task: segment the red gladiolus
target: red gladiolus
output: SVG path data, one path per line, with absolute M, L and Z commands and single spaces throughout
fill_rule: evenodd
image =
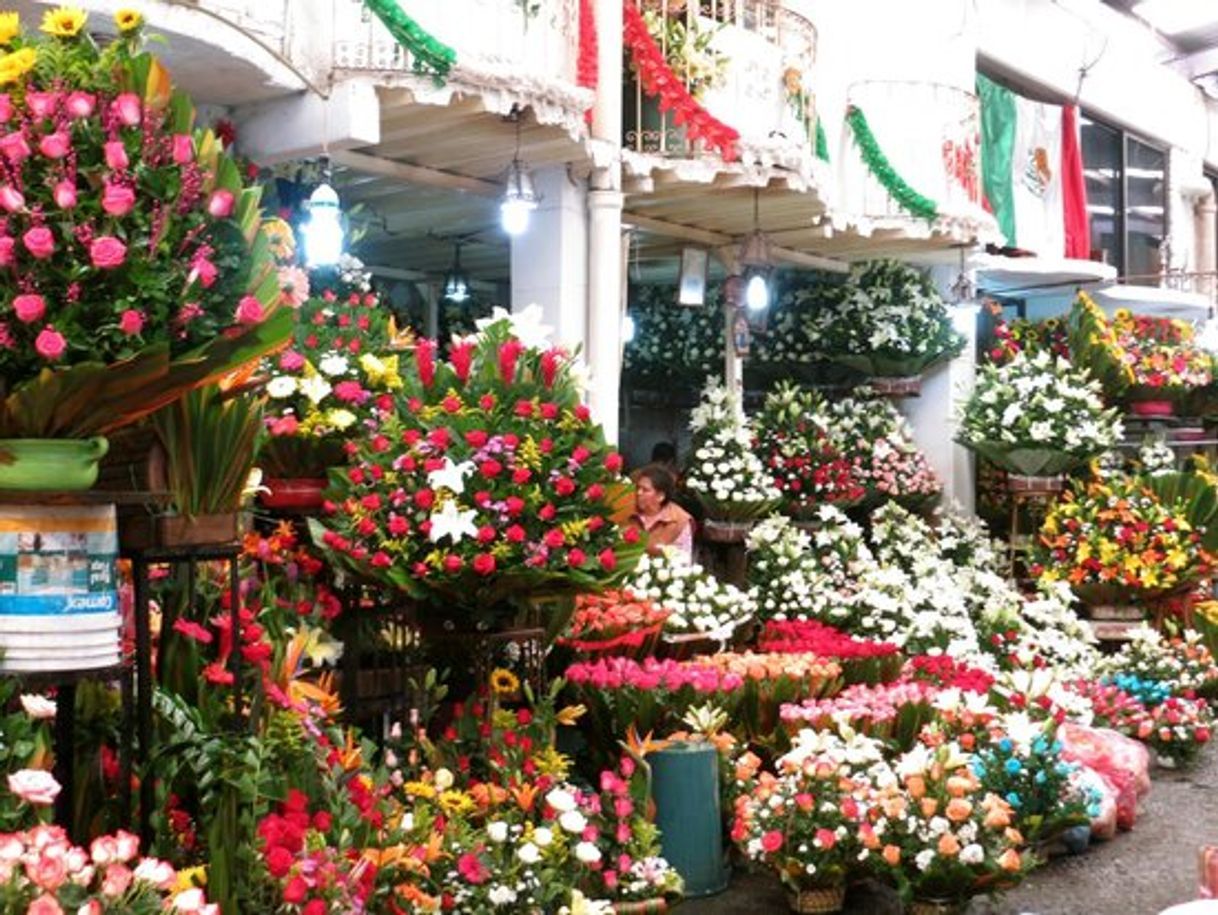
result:
M 467 382 L 471 371 L 474 348 L 474 341 L 466 340 L 451 346 L 449 354 L 449 360 L 457 376 L 463 383 Z
M 193 621 L 180 618 L 173 623 L 174 631 L 194 641 L 204 644 L 211 644 L 214 639 L 213 633 L 205 627 Z
M 232 685 L 234 681 L 233 674 L 218 662 L 213 662 L 205 667 L 203 671 L 203 678 L 214 685 Z
M 417 343 L 415 349 L 415 357 L 416 365 L 420 379 L 425 387 L 430 387 L 434 382 L 436 368 L 435 363 L 435 351 L 436 345 L 434 341 L 427 339 L 420 339 Z
M 562 350 L 555 348 L 551 348 L 542 355 L 540 362 L 543 383 L 546 388 L 553 388 L 558 370 L 561 364 L 561 360 L 564 354 Z
M 515 377 L 518 358 L 524 350 L 524 346 L 518 339 L 512 338 L 500 345 L 498 353 L 499 372 L 502 382 L 511 383 Z

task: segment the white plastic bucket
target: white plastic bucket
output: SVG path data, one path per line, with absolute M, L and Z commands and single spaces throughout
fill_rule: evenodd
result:
M 0 505 L 0 671 L 16 672 L 88 670 L 115 665 L 120 661 L 121 614 L 119 608 L 116 566 L 118 547 L 115 506 L 40 506 Z

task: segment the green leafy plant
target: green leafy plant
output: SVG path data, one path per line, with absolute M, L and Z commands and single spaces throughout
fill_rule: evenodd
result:
M 240 506 L 242 495 L 256 458 L 262 423 L 262 400 L 245 393 L 227 394 L 217 385 L 193 390 L 155 415 L 153 426 L 167 453 L 169 484 L 177 511 L 188 518 L 236 511 Z

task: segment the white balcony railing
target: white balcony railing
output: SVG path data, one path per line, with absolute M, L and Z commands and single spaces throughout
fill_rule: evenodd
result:
M 426 32 L 455 49 L 458 63 L 466 72 L 516 78 L 521 83 L 576 84 L 578 56 L 578 0 L 432 0 L 408 5 L 408 12 Z M 411 72 L 414 64 L 408 51 L 402 48 L 359 0 L 334 0 L 335 13 L 333 58 L 336 69 L 352 71 Z
M 810 152 L 815 144 L 814 72 L 817 32 L 810 21 L 785 7 L 780 0 L 634 0 L 670 69 L 683 81 L 687 90 L 716 118 L 739 131 L 742 149 L 786 147 Z M 632 151 L 670 157 L 698 157 L 703 151 L 644 90 L 629 67 L 625 84 L 623 146 Z
M 917 192 L 935 202 L 941 216 L 970 217 L 981 214 L 980 117 L 977 96 L 958 87 L 929 82 L 876 80 L 857 83 L 850 88 L 847 103 L 861 110 L 880 148 L 896 174 Z M 839 205 L 843 211 L 873 219 L 910 216 L 869 170 L 856 145 L 839 159 Z

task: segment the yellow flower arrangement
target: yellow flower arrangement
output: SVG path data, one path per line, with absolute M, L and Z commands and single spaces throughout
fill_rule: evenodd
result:
M 473 812 L 477 808 L 474 799 L 464 791 L 456 790 L 449 790 L 441 793 L 438 798 L 438 804 L 445 812 L 451 816 L 461 815 Z
M 20 32 L 20 21 L 19 14 L 15 12 L 2 12 L 0 15 L 0 45 L 8 45 Z
M 52 36 L 62 38 L 72 38 L 78 35 L 83 28 L 87 20 L 87 13 L 79 7 L 62 6 L 45 12 L 41 26 L 41 31 Z

